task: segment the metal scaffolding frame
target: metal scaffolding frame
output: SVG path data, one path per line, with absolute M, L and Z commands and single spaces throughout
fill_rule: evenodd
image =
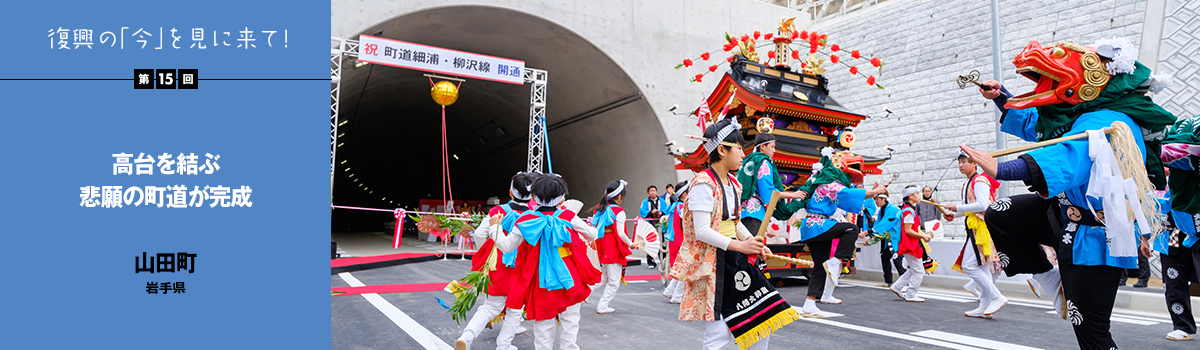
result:
M 527 171 L 543 171 L 543 158 L 549 159 L 546 149 L 546 137 L 547 133 L 545 120 L 547 71 L 525 67 L 522 76 L 525 82 L 531 85 Z M 332 178 L 336 168 L 336 151 L 338 144 L 338 123 L 340 108 L 340 89 L 343 65 L 343 61 L 348 58 L 356 58 L 359 45 L 359 41 L 331 36 L 331 115 L 330 119 L 331 155 L 331 197 L 333 183 Z
M 531 84 L 531 91 L 530 100 L 531 104 L 530 111 L 527 162 L 527 171 L 543 171 L 542 157 L 549 158 L 546 149 L 546 137 L 547 133 L 545 119 L 546 95 L 547 71 L 528 68 L 524 68 L 523 77 L 526 82 Z

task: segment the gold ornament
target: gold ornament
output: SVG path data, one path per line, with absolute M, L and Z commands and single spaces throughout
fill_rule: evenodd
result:
M 850 131 L 843 131 L 839 136 L 838 141 L 841 146 L 845 148 L 851 148 L 854 144 L 856 140 L 854 133 Z
M 1079 98 L 1085 101 L 1090 101 L 1099 96 L 1103 89 L 1111 78 L 1107 70 L 1106 65 L 1096 53 L 1087 52 L 1081 56 L 1080 61 L 1082 68 L 1084 68 L 1084 75 L 1085 84 L 1079 88 Z
M 790 18 L 781 18 L 777 27 L 781 37 L 790 38 L 795 29 L 793 22 L 796 17 Z
M 774 122 L 773 118 L 768 117 L 764 116 L 764 117 L 759 118 L 756 124 L 756 129 L 761 133 L 770 133 L 774 128 Z
M 431 95 L 434 101 L 440 105 L 444 106 L 448 106 L 456 102 L 458 95 L 458 87 L 449 81 L 438 81 L 431 89 Z
M 819 59 L 814 55 L 809 55 L 806 60 L 806 64 L 802 70 L 804 74 L 809 75 L 819 75 L 823 74 L 826 70 L 819 66 L 824 63 L 825 59 Z

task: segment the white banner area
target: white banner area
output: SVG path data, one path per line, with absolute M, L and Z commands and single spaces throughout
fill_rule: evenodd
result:
M 365 35 L 361 35 L 358 56 L 359 61 L 424 71 L 516 84 L 524 84 L 523 74 L 525 62 L 520 61 L 447 49 L 395 40 L 387 39 Z

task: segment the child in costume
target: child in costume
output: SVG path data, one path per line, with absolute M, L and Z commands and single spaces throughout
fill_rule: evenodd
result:
M 632 253 L 629 247 L 632 243 L 625 230 L 626 214 L 620 206 L 625 196 L 627 182 L 623 180 L 609 182 L 603 198 L 596 208 L 595 213 L 591 220 L 592 225 L 597 229 L 598 237 L 595 242 L 603 276 L 601 285 L 597 285 L 596 289 L 604 289 L 595 310 L 599 314 L 608 314 L 616 311 L 608 305 L 614 297 L 620 285 L 623 274 L 623 270 L 627 264 L 626 258 Z
M 456 350 L 469 349 L 474 340 L 487 324 L 502 313 L 505 315 L 496 341 L 497 350 L 515 349 L 511 343 L 520 326 L 521 318 L 521 310 L 503 310 L 511 283 L 511 275 L 516 262 L 517 251 L 494 256 L 492 252 L 495 245 L 490 233 L 495 227 L 504 232 L 510 232 L 521 214 L 528 210 L 528 203 L 531 198 L 530 189 L 535 175 L 522 172 L 514 175 L 510 183 L 510 202 L 492 208 L 488 216 L 471 235 L 476 240 L 485 240 L 472 260 L 472 271 L 479 271 L 488 265 L 495 269 L 489 273 L 489 284 L 486 299 L 469 321 L 462 334 L 456 341 Z
M 907 269 L 896 282 L 889 289 L 898 296 L 908 302 L 921 302 L 925 299 L 916 296 L 925 275 L 925 270 L 922 258 L 925 254 L 923 242 L 927 242 L 932 239 L 931 235 L 920 232 L 921 221 L 914 205 L 920 201 L 920 190 L 915 186 L 908 186 L 902 190 L 903 203 L 901 209 L 901 229 L 902 233 L 897 253 L 904 258 Z
M 964 289 L 978 297 L 980 302 L 977 308 L 964 312 L 965 317 L 990 318 L 994 313 L 1007 304 L 1007 300 L 995 286 L 994 281 L 998 278 L 1000 269 L 993 267 L 997 255 L 983 220 L 983 212 L 995 199 L 999 186 L 998 182 L 987 175 L 978 172 L 976 164 L 964 153 L 960 152 L 958 158 L 958 170 L 969 178 L 961 192 L 963 204 L 944 206 L 953 214 L 946 215 L 945 219 L 950 222 L 957 216 L 966 216 L 967 239 L 956 262 L 952 267 L 953 270 L 966 274 L 971 279 Z
M 1013 61 L 1018 73 L 1038 83 L 1033 92 L 1013 97 L 996 81 L 984 82 L 990 89 L 979 91 L 1002 111 L 1001 130 L 1033 142 L 1088 132 L 1088 138 L 1061 142 L 1020 155 L 1017 159 L 1000 163 L 987 154 L 962 145 L 962 149 L 988 174 L 1002 181 L 1025 181 L 1034 193 L 996 200 L 987 211 L 984 219 L 998 250 L 1009 258 L 1006 274 L 1031 273 L 1038 296 L 1053 296 L 1060 315 L 1071 322 L 1081 349 L 1116 349 L 1110 330 L 1110 318 L 1122 269 L 1137 268 L 1138 241 L 1136 232 L 1158 231 L 1162 221 L 1152 188 L 1166 185 L 1158 155 L 1163 130 L 1176 119 L 1143 94 L 1155 85 L 1148 68 L 1136 62 L 1137 48 L 1125 39 L 1108 39 L 1087 47 L 1066 41 L 1046 47 L 1033 40 Z M 1109 140 L 1101 130 L 1114 124 L 1132 131 L 1131 140 L 1113 137 L 1113 142 L 1134 144 L 1144 159 L 1116 159 Z M 1057 247 L 1058 265 L 1054 268 L 1038 244 Z M 1123 155 L 1133 153 L 1130 145 L 1121 147 Z
M 688 182 L 682 182 L 674 187 L 679 189 L 672 203 L 669 207 L 667 214 L 669 218 L 667 223 L 664 227 L 664 239 L 669 242 L 669 254 L 668 265 L 673 267 L 680 249 L 683 240 L 682 223 L 682 210 L 683 202 L 687 197 Z M 682 284 L 679 280 L 669 277 L 669 281 L 664 291 L 663 296 L 669 298 L 669 303 L 676 304 L 680 304 L 682 300 L 683 289 Z
M 1168 199 L 1160 199 L 1162 210 L 1168 219 L 1163 232 L 1153 239 L 1153 249 L 1159 252 L 1162 263 L 1163 279 L 1167 305 L 1175 328 L 1165 337 L 1171 340 L 1191 340 L 1196 333 L 1197 328 L 1193 315 L 1188 283 L 1200 283 L 1200 248 L 1198 231 L 1200 205 L 1200 159 L 1200 115 L 1178 120 L 1170 130 L 1163 142 L 1161 159 L 1171 170 L 1168 182 L 1170 189 Z M 1148 245 L 1144 241 L 1142 247 Z
M 578 334 L 580 313 L 580 304 L 591 293 L 587 285 L 599 282 L 600 274 L 591 264 L 587 256 L 587 240 L 595 240 L 595 231 L 570 211 L 556 207 L 562 203 L 567 192 L 566 182 L 554 174 L 540 176 L 534 180 L 531 191 L 533 201 L 540 205 L 537 209 L 525 212 L 517 221 L 511 233 L 496 242 L 499 249 L 507 253 L 515 250 L 519 252 L 506 306 L 510 309 L 524 309 L 528 318 L 534 321 L 535 348 L 539 350 L 553 349 L 555 335 L 559 336 L 559 349 L 579 349 L 575 343 Z
M 765 212 L 774 191 L 779 191 L 781 199 L 791 199 L 800 198 L 801 192 L 786 192 L 782 182 L 782 178 L 772 159 L 775 153 L 776 136 L 768 133 L 758 133 L 755 137 L 754 152 L 746 156 L 737 174 L 737 179 L 743 190 L 739 201 L 741 205 L 741 222 L 751 233 L 758 234 L 760 225 L 770 222 L 769 218 L 764 218 Z
M 1173 325 L 1173 330 L 1166 335 L 1166 339 L 1179 341 L 1192 339 L 1197 330 L 1193 315 L 1188 283 L 1200 283 L 1200 244 L 1196 244 L 1198 240 L 1196 218 L 1183 212 L 1171 209 L 1170 199 L 1163 197 L 1159 199 L 1161 210 L 1168 220 L 1164 224 L 1164 231 L 1157 235 L 1143 234 L 1141 246 L 1143 256 L 1150 257 L 1150 250 L 1158 251 L 1160 257 L 1166 303 Z
M 641 217 L 653 222 L 664 216 L 669 205 L 669 201 L 660 196 L 656 186 L 650 185 L 647 189 L 647 199 L 642 201 L 639 212 Z M 658 267 L 653 255 L 647 254 L 645 258 L 647 268 L 653 269 Z M 647 244 L 661 244 L 660 240 L 659 242 L 649 243 Z
M 735 341 L 740 349 L 766 349 L 769 345 L 769 335 L 797 318 L 797 312 L 783 300 L 758 268 L 749 262 L 749 255 L 768 253 L 761 237 L 753 237 L 738 221 L 738 202 L 740 186 L 730 172 L 739 169 L 743 157 L 742 136 L 738 131 L 738 123 L 730 119 L 723 119 L 706 128 L 704 136 L 707 140 L 703 147 L 707 151 L 710 166 L 691 180 L 683 209 L 683 240 L 678 257 L 671 270 L 671 277 L 683 281 L 683 297 L 679 316 L 682 321 L 706 321 L 703 349 L 721 349 L 731 341 Z
M 877 183 L 869 190 L 853 187 L 856 183 L 861 184 L 863 179 L 861 170 L 862 158 L 847 151 L 837 152 L 827 146 L 822 152 L 821 162 L 814 166 L 814 173 L 800 190 L 804 198 L 790 202 L 785 206 L 793 208 L 805 208 L 808 214 L 800 223 L 801 239 L 809 248 L 814 265 L 810 271 L 807 298 L 802 309 L 803 316 L 824 318 L 829 316 L 816 307 L 816 299 L 825 294 L 826 284 L 836 288 L 842 269 L 842 263 L 850 260 L 854 253 L 856 239 L 865 237 L 866 233 L 853 223 L 838 221 L 832 218 L 839 210 L 849 213 L 862 213 L 866 199 L 872 198 L 887 189 Z M 789 209 L 792 213 L 798 210 Z
M 896 270 L 901 271 L 902 267 L 899 258 L 895 253 L 901 239 L 900 220 L 900 209 L 894 205 L 888 202 L 888 194 L 886 191 L 875 196 L 874 201 L 876 207 L 874 215 L 874 221 L 868 234 L 879 237 L 881 266 L 884 274 L 884 280 L 887 287 L 891 286 L 893 282 L 892 267 L 894 260 Z

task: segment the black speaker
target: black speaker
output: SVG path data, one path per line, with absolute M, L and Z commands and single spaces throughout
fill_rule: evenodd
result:
M 335 259 L 340 257 L 340 256 L 337 252 L 337 243 L 331 241 L 331 259 Z

